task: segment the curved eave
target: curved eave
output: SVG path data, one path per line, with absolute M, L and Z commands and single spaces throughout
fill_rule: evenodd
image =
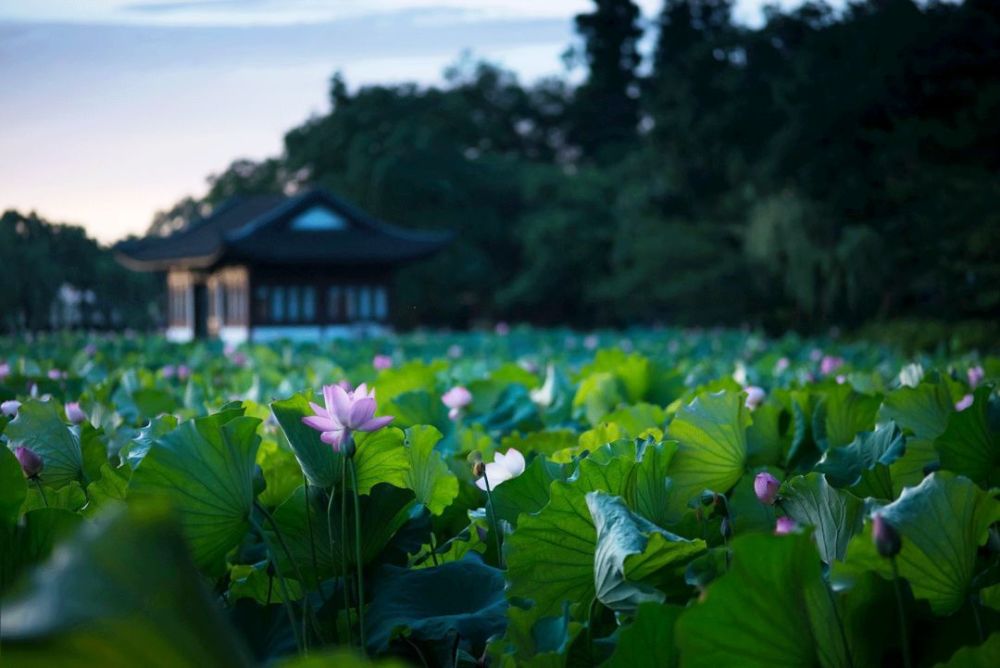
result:
M 203 256 L 178 258 L 165 258 L 145 259 L 133 257 L 122 251 L 115 251 L 115 259 L 125 267 L 134 271 L 151 272 L 166 271 L 173 268 L 184 269 L 203 269 L 214 265 L 221 256 L 217 253 Z

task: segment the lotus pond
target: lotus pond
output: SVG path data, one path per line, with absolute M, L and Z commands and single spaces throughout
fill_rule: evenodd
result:
M 775 340 L 747 332 L 658 330 L 582 334 L 516 328 L 492 334 L 414 334 L 391 339 L 310 345 L 171 345 L 152 337 L 81 338 L 60 335 L 0 343 L 0 595 L 0 662 L 5 666 L 564 666 L 1000 666 L 1000 403 L 995 388 L 1000 359 L 973 354 L 909 358 L 875 345 L 787 337 Z

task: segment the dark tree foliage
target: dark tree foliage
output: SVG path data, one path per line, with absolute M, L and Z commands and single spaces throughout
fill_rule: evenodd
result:
M 54 327 L 119 328 L 126 326 L 147 327 L 155 321 L 150 306 L 159 293 L 156 277 L 131 272 L 117 263 L 109 251 L 87 236 L 82 227 L 49 223 L 33 214 L 23 215 L 15 211 L 5 211 L 0 218 L 0 268 L 4 289 L 0 291 L 0 332 L 48 329 Z
M 211 180 L 212 190 L 203 201 L 185 201 L 162 217 L 172 226 L 231 195 L 323 185 L 398 225 L 458 230 L 458 242 L 439 257 L 405 271 L 399 285 L 404 322 L 464 325 L 485 317 L 583 325 L 665 322 L 686 324 L 747 323 L 808 329 L 888 318 L 990 319 L 1000 312 L 1000 33 L 1000 3 L 988 0 L 953 3 L 876 0 L 850 4 L 839 14 L 820 1 L 789 11 L 769 10 L 763 27 L 752 29 L 732 21 L 732 0 L 667 0 L 653 23 L 655 41 L 647 68 L 640 68 L 640 17 L 633 1 L 601 0 L 577 19 L 588 75 L 578 87 L 556 79 L 525 87 L 509 72 L 465 58 L 449 70 L 443 87 L 371 86 L 351 91 L 339 76 L 330 85 L 331 110 L 288 132 L 283 156 L 260 163 L 240 161 Z

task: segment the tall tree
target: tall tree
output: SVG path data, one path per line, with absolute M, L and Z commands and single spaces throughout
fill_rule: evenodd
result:
M 577 16 L 575 20 L 577 30 L 584 42 L 584 53 L 588 70 L 588 78 L 578 89 L 571 112 L 570 138 L 581 148 L 585 156 L 602 161 L 610 161 L 621 156 L 636 135 L 639 118 L 640 91 L 638 69 L 641 62 L 638 43 L 642 35 L 640 24 L 641 12 L 633 0 L 595 0 L 595 11 Z

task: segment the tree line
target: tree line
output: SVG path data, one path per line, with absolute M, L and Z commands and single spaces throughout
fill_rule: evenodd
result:
M 991 319 L 1000 309 L 1000 2 L 971 0 L 960 3 L 866 0 L 837 11 L 818 1 L 790 10 L 768 9 L 760 28 L 734 22 L 732 0 L 668 0 L 650 22 L 630 0 L 595 0 L 590 11 L 575 18 L 578 39 L 566 56 L 587 71 L 578 86 L 561 76 L 526 85 L 500 66 L 464 57 L 447 70 L 443 85 L 370 85 L 351 90 L 340 74 L 331 77 L 329 111 L 287 131 L 282 154 L 263 161 L 238 160 L 210 179 L 206 197 L 185 199 L 153 220 L 152 234 L 179 229 L 229 197 L 321 185 L 380 217 L 403 226 L 456 229 L 458 239 L 447 251 L 402 273 L 396 295 L 404 322 L 458 326 L 494 319 L 586 326 L 637 324 L 741 324 L 807 330 L 898 318 Z

